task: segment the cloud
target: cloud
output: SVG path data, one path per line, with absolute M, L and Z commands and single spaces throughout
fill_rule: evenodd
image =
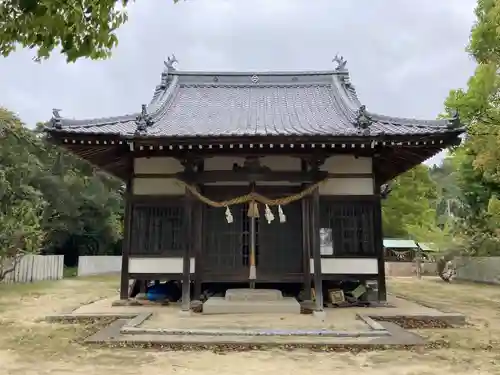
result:
M 331 58 L 338 52 L 347 59 L 353 82 L 361 99 L 370 110 L 390 115 L 434 119 L 442 110 L 444 100 L 451 88 L 464 87 L 475 66 L 464 50 L 474 18 L 474 0 L 452 1 L 353 0 L 349 1 L 311 0 L 188 0 L 175 5 L 165 0 L 149 0 L 131 3 L 128 22 L 119 31 L 119 45 L 109 61 L 81 61 L 68 65 L 62 57 L 56 54 L 48 61 L 38 64 L 32 62 L 32 51 L 20 51 L 0 61 L 0 104 L 20 114 L 21 118 L 31 126 L 50 117 L 52 107 L 62 108 L 63 116 L 83 118 L 122 114 L 138 111 L 142 103 L 148 102 L 159 80 L 165 57 L 173 52 L 180 61 L 178 68 L 188 70 L 308 70 L 332 68 Z

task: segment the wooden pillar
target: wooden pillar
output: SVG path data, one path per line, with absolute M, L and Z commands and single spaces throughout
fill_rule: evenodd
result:
M 194 222 L 192 231 L 195 266 L 193 299 L 198 300 L 201 298 L 202 288 L 202 278 L 203 278 L 201 265 L 203 264 L 203 219 L 205 204 L 197 199 L 193 202 L 194 218 Z M 204 169 L 204 159 L 198 159 L 195 163 L 197 173 L 203 173 Z M 203 185 L 198 183 L 197 187 L 199 192 L 203 193 Z
M 383 239 L 382 216 L 381 193 L 380 195 L 381 182 L 378 177 L 377 168 L 377 159 L 373 158 L 373 163 L 374 177 L 373 175 L 375 200 L 374 209 L 374 241 L 375 251 L 377 255 L 378 271 L 378 276 L 377 280 L 378 288 L 378 300 L 384 303 L 387 299 L 385 268 L 385 261 Z
M 421 248 L 417 243 L 417 248 L 415 252 L 414 260 L 416 265 L 416 275 L 418 279 L 421 279 L 422 277 L 422 252 Z
M 319 188 L 316 188 L 312 194 L 310 216 L 311 226 L 310 224 L 311 232 L 311 240 L 314 269 L 314 283 L 316 302 L 316 311 L 323 311 L 323 300 L 322 275 L 320 241 L 320 227 L 319 196 Z
M 185 225 L 184 229 L 185 239 L 184 241 L 185 245 L 183 255 L 183 264 L 182 287 L 182 297 L 181 310 L 184 312 L 189 312 L 190 310 L 191 301 L 190 294 L 191 294 L 190 285 L 191 281 L 190 276 L 190 268 L 191 248 L 193 243 L 192 238 L 192 205 L 193 201 L 191 193 L 187 189 L 185 190 L 184 205 L 184 215 Z
M 139 285 L 139 293 L 145 293 L 147 292 L 147 288 L 148 280 L 140 280 Z
M 120 300 L 127 300 L 129 297 L 129 264 L 131 240 L 132 216 L 132 204 L 131 200 L 132 192 L 132 187 L 134 171 L 134 164 L 133 153 L 125 154 L 125 158 L 127 165 L 128 174 L 125 187 L 124 200 L 125 205 L 124 210 L 124 223 L 122 245 L 122 260 L 121 269 L 120 292 Z
M 196 301 L 201 297 L 202 289 L 201 291 L 202 283 L 202 270 L 201 263 L 202 265 L 203 231 L 203 203 L 197 200 L 194 204 L 194 225 L 193 232 L 195 265 L 194 290 L 193 297 Z
M 129 260 L 131 237 L 132 209 L 131 197 L 132 187 L 132 173 L 131 173 L 126 183 L 126 187 L 124 199 L 125 200 L 124 221 L 124 225 L 122 245 L 122 260 L 121 269 L 120 292 L 120 300 L 127 300 L 129 297 Z
M 310 227 L 310 202 L 309 197 L 304 197 L 301 202 L 302 216 L 302 236 L 303 258 L 303 265 L 304 279 L 303 277 L 304 300 L 311 300 L 311 290 L 312 286 L 310 260 L 311 256 Z
M 311 300 L 312 296 L 312 286 L 310 261 L 311 257 L 310 226 L 310 197 L 306 196 L 301 200 L 302 222 L 302 226 L 303 270 L 304 275 L 303 280 L 304 300 Z M 301 159 L 301 172 L 305 174 L 308 172 L 309 168 L 308 159 Z M 306 188 L 308 184 L 302 184 L 302 189 Z
M 129 297 L 129 264 L 130 242 L 130 234 L 132 217 L 131 216 L 131 205 L 129 196 L 128 191 L 130 190 L 127 188 L 125 196 L 124 228 L 123 232 L 122 247 L 121 279 L 120 284 L 120 300 L 127 300 Z

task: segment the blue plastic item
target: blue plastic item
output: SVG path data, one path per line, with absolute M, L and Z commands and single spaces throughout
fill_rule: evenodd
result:
M 152 286 L 148 288 L 148 290 L 146 294 L 147 299 L 151 301 L 165 300 L 168 297 L 166 284 L 159 284 L 157 285 L 152 285 Z

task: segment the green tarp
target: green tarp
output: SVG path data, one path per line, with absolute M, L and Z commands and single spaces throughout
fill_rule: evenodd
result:
M 418 247 L 415 241 L 406 239 L 383 239 L 383 244 L 385 248 L 402 249 L 415 249 Z

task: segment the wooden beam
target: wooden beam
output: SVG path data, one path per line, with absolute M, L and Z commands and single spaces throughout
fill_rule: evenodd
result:
M 182 158 L 188 154 L 193 154 L 200 158 L 204 157 L 223 156 L 245 157 L 260 156 L 264 155 L 269 156 L 287 156 L 301 158 L 309 156 L 314 149 L 309 148 L 292 148 L 286 146 L 282 148 L 267 148 L 263 149 L 257 148 L 245 148 L 243 149 L 226 147 L 222 149 L 214 148 L 210 149 L 206 148 L 195 150 L 188 150 L 184 149 L 180 150 L 176 148 L 171 150 L 163 148 L 162 150 L 156 148 L 152 150 L 148 149 L 134 151 L 135 157 L 155 157 L 160 156 L 167 157 Z M 370 147 L 358 148 L 342 148 L 336 147 L 334 148 L 325 148 L 325 155 L 328 156 L 344 154 L 348 154 L 363 157 L 368 157 L 374 152 Z
M 154 179 L 152 178 L 179 179 L 186 181 L 191 181 L 198 184 L 202 183 L 225 182 L 246 182 L 258 177 L 257 181 L 268 181 L 306 183 L 314 183 L 327 178 L 372 178 L 372 173 L 330 173 L 322 171 L 316 172 L 304 172 L 274 171 L 258 174 L 249 174 L 245 172 L 235 172 L 227 170 L 216 170 L 214 171 L 207 171 L 189 174 L 184 172 L 174 173 L 147 174 L 139 173 L 134 175 L 135 178 Z
M 188 173 L 182 172 L 177 174 L 177 178 L 199 184 L 227 181 L 235 182 L 266 181 L 283 181 L 300 183 L 309 182 L 316 182 L 326 178 L 327 174 L 326 172 L 311 173 L 276 171 L 272 171 L 259 173 L 252 173 L 232 171 L 203 171 L 205 172 L 193 173 Z

